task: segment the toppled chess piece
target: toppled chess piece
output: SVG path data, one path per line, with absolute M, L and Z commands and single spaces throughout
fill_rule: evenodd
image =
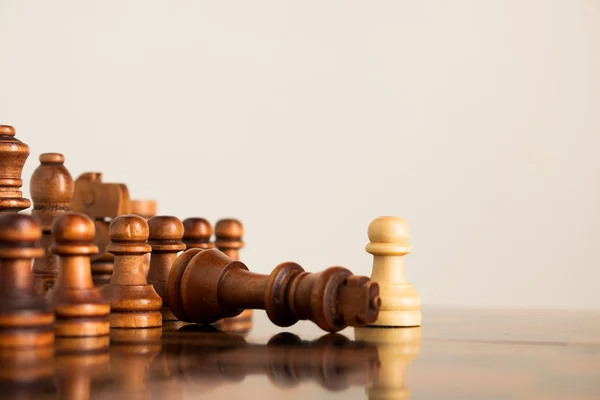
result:
M 216 249 L 190 249 L 181 254 L 174 263 L 169 276 L 168 287 L 168 297 L 171 310 L 178 320 L 207 324 L 239 315 L 244 309 L 265 309 L 272 322 L 281 327 L 291 326 L 300 320 L 310 320 L 326 331 L 335 332 L 350 326 L 361 326 L 374 322 L 377 318 L 380 305 L 378 285 L 370 281 L 367 277 L 355 276 L 347 269 L 340 267 L 331 267 L 319 273 L 308 273 L 296 263 L 290 262 L 280 264 L 269 276 L 250 272 L 242 262 L 236 261 Z
M 402 327 L 421 326 L 421 300 L 414 288 L 407 280 L 404 273 L 403 256 L 410 253 L 411 249 L 409 242 L 409 226 L 401 217 L 386 216 L 377 218 L 370 223 L 368 230 L 368 235 L 370 243 L 366 245 L 366 251 L 374 256 L 371 280 L 378 283 L 380 288 L 381 308 L 377 321 L 371 324 L 377 326 Z
M 12 213 L 0 216 L 0 348 L 19 348 L 43 346 L 51 346 L 54 342 L 54 334 L 53 330 L 54 316 L 44 298 L 35 289 L 31 270 L 33 258 L 39 257 L 43 254 L 43 250 L 39 245 L 41 231 L 39 226 L 33 217 L 24 214 Z
M 107 251 L 114 255 L 114 269 L 110 282 L 101 288 L 101 294 L 104 300 L 111 305 L 110 324 L 111 328 L 149 328 L 162 326 L 162 316 L 160 312 L 163 302 L 152 286 L 147 283 L 143 270 L 143 260 L 145 255 L 151 251 L 151 247 L 147 242 L 149 235 L 149 227 L 145 219 L 137 215 L 129 214 L 117 217 L 110 223 L 110 243 L 107 247 Z
M 33 209 L 31 214 L 40 224 L 42 231 L 41 245 L 45 252 L 44 256 L 34 260 L 33 269 L 34 280 L 37 290 L 44 295 L 53 285 L 58 274 L 58 257 L 49 250 L 52 243 L 52 223 L 55 217 L 71 210 L 71 204 L 74 188 L 74 184 L 72 176 L 64 165 L 64 155 L 57 153 L 42 153 L 39 158 L 40 164 L 32 175 L 30 183 L 30 190 L 33 203 Z
M 59 274 L 55 286 L 48 292 L 47 299 L 55 314 L 56 320 L 54 327 L 56 337 L 75 337 L 108 336 L 110 328 L 109 321 L 110 306 L 103 301 L 98 291 L 93 284 L 90 266 L 90 255 L 97 254 L 98 248 L 92 243 L 95 236 L 94 222 L 84 214 L 69 212 L 61 215 L 55 219 L 52 228 L 54 240 L 51 251 L 59 256 Z
M 149 238 L 148 243 L 152 248 L 151 259 L 147 277 L 148 283 L 152 285 L 163 301 L 163 305 L 161 309 L 161 313 L 164 321 L 172 321 L 177 319 L 170 310 L 167 298 L 167 282 L 170 270 L 179 252 L 185 250 L 185 245 L 182 240 L 184 229 L 182 222 L 178 218 L 171 216 L 156 216 L 148 219 L 149 233 Z
M 29 199 L 24 198 L 20 189 L 23 184 L 21 177 L 22 171 L 25 163 L 30 154 L 30 150 L 28 145 L 15 138 L 16 133 L 14 127 L 6 125 L 0 125 L 0 215 L 7 213 L 15 213 L 21 211 L 30 207 L 31 203 Z

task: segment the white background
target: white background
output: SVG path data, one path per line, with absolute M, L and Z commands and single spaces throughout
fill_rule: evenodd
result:
M 220 217 L 239 217 L 245 224 L 247 245 L 241 256 L 252 270 L 265 272 L 290 259 L 313 271 L 340 264 L 362 274 L 370 274 L 371 256 L 364 251 L 368 223 L 378 215 L 400 215 L 411 225 L 413 253 L 406 257 L 406 273 L 426 304 L 543 308 L 600 308 L 600 2 L 591 0 L 535 1 L 222 1 L 4 1 L 0 2 L 0 123 L 16 126 L 18 138 L 31 145 L 31 155 L 24 170 L 25 194 L 29 196 L 29 179 L 42 152 L 62 152 L 74 177 L 85 171 L 103 171 L 106 181 L 127 183 L 133 198 L 156 198 L 161 215 Z

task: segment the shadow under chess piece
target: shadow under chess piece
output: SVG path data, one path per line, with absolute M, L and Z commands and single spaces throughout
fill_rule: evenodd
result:
M 110 282 L 101 288 L 101 294 L 104 300 L 111 305 L 110 324 L 111 328 L 146 328 L 162 326 L 162 316 L 160 312 L 163 302 L 152 286 L 148 284 L 143 273 L 143 256 L 152 250 L 147 243 L 149 232 L 148 222 L 140 216 L 130 214 L 115 218 L 110 225 L 110 243 L 106 249 L 115 256 L 114 269 Z
M 152 285 L 162 300 L 162 305 L 161 312 L 163 321 L 176 321 L 177 319 L 170 310 L 167 297 L 167 283 L 170 270 L 179 252 L 185 250 L 185 245 L 182 240 L 184 229 L 182 222 L 174 216 L 156 216 L 148 219 L 149 233 L 148 243 L 152 249 L 150 266 L 147 279 L 148 283 Z
M 14 127 L 6 125 L 0 125 L 0 216 L 7 213 L 16 213 L 30 207 L 31 203 L 28 199 L 24 198 L 20 189 L 23 184 L 21 177 L 22 171 L 26 161 L 30 154 L 30 150 L 28 145 L 15 138 L 16 133 Z
M 72 207 L 73 211 L 84 213 L 94 221 L 96 233 L 94 244 L 99 247 L 99 253 L 91 258 L 92 277 L 96 287 L 100 287 L 109 282 L 114 268 L 114 256 L 105 250 L 110 241 L 109 236 L 109 225 L 111 220 L 118 216 L 130 213 L 131 205 L 128 189 L 126 185 L 118 183 L 105 183 L 101 172 L 87 172 L 82 174 L 75 180 Z
M 217 249 L 190 249 L 181 254 L 174 263 L 169 276 L 168 287 L 168 297 L 171 310 L 178 319 L 183 321 L 207 324 L 238 315 L 245 309 L 265 309 L 270 320 L 280 327 L 290 326 L 301 320 L 311 320 L 324 330 L 332 332 L 338 331 L 348 326 L 360 326 L 376 321 L 380 303 L 378 286 L 367 278 L 353 275 L 349 270 L 341 267 L 332 267 L 319 273 L 308 273 L 296 263 L 289 262 L 281 264 L 268 276 L 250 272 L 242 262 L 233 260 Z
M 30 190 L 33 203 L 33 208 L 31 215 L 39 222 L 42 232 L 41 245 L 45 252 L 44 256 L 34 260 L 33 271 L 35 286 L 40 293 L 45 294 L 53 286 L 58 274 L 58 257 L 50 251 L 52 240 L 52 222 L 57 216 L 70 211 L 74 188 L 74 184 L 72 176 L 64 165 L 64 155 L 57 153 L 44 153 L 39 156 L 40 164 L 32 175 L 30 183 Z
M 237 335 L 191 329 L 191 325 L 172 337 L 179 338 L 178 334 L 187 335 L 188 340 L 179 339 L 167 344 L 165 348 L 171 370 L 187 381 L 202 388 L 204 393 L 224 383 L 240 381 L 251 375 L 266 375 L 275 386 L 286 388 L 293 387 L 305 382 L 316 382 L 324 388 L 337 391 L 346 389 L 351 386 L 368 386 L 372 381 L 379 365 L 377 349 L 372 345 L 354 342 L 340 334 L 330 334 L 313 341 L 304 341 L 295 335 L 288 333 L 279 334 L 270 339 L 267 345 L 250 344 Z
M 58 389 L 58 398 L 63 399 L 71 399 L 76 400 L 93 398 L 92 393 L 92 386 L 94 379 L 102 379 L 108 375 L 109 368 L 109 356 L 108 347 L 103 351 L 91 350 L 84 342 L 82 346 L 73 346 L 73 342 L 69 339 L 61 338 L 57 338 L 56 342 L 60 345 L 60 341 L 69 340 L 68 346 L 60 346 L 64 348 L 57 351 L 55 358 L 56 370 L 55 378 Z
M 94 222 L 83 213 L 68 212 L 61 215 L 55 219 L 52 228 L 54 240 L 51 251 L 59 257 L 59 274 L 55 285 L 47 294 L 48 301 L 55 314 L 56 320 L 54 326 L 55 336 L 60 337 L 68 337 L 73 338 L 92 337 L 96 338 L 87 341 L 88 345 L 97 345 L 100 349 L 108 347 L 108 336 L 110 328 L 109 320 L 110 306 L 102 300 L 97 288 L 93 284 L 90 266 L 90 255 L 98 253 L 98 247 L 92 244 L 95 236 Z
M 372 327 L 360 327 L 355 329 L 355 339 L 361 341 L 374 344 L 378 347 L 380 363 L 380 369 L 372 385 L 368 388 L 367 392 L 370 400 L 404 400 L 409 397 L 410 391 L 405 385 L 405 368 L 419 355 L 421 340 L 421 327 L 394 328 Z
M 407 280 L 404 272 L 403 257 L 411 252 L 411 247 L 409 243 L 409 226 L 402 218 L 389 216 L 375 218 L 368 227 L 368 235 L 370 242 L 366 247 L 366 251 L 374 256 L 371 279 L 379 284 L 381 301 L 381 308 L 377 321 L 369 325 L 397 327 L 421 326 L 421 300 L 414 288 Z
M 0 216 L 0 349 L 7 348 L 21 348 L 43 346 L 52 346 L 54 339 L 53 327 L 54 316 L 42 295 L 35 290 L 31 269 L 33 258 L 39 257 L 44 253 L 39 244 L 41 236 L 41 229 L 33 217 L 22 214 L 13 213 Z

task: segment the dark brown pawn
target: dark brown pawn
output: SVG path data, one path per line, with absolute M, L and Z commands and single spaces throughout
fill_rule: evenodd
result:
M 170 310 L 167 299 L 167 283 L 170 270 L 179 252 L 185 250 L 185 245 L 181 240 L 183 236 L 184 228 L 182 223 L 178 218 L 171 216 L 158 216 L 148 219 L 149 231 L 149 238 L 148 243 L 152 248 L 150 267 L 148 273 L 147 282 L 152 285 L 163 301 L 161 311 L 163 321 L 173 321 L 177 319 Z
M 64 165 L 64 155 L 57 153 L 44 153 L 39 156 L 40 164 L 33 174 L 30 183 L 30 190 L 33 203 L 32 215 L 40 224 L 42 231 L 41 245 L 45 252 L 44 256 L 34 260 L 33 270 L 35 285 L 40 293 L 45 294 L 54 283 L 58 274 L 58 257 L 49 251 L 52 243 L 52 236 L 51 229 L 54 218 L 62 213 L 69 212 L 74 188 L 74 184 L 72 176 Z
M 229 257 L 235 260 L 239 260 L 239 250 L 244 247 L 244 243 L 242 239 L 243 235 L 243 225 L 238 219 L 220 219 L 215 226 L 215 242 L 216 248 L 220 250 Z
M 211 241 L 213 230 L 209 221 L 203 218 L 188 218 L 183 221 L 184 232 L 183 241 L 186 245 L 186 249 L 197 248 L 206 249 L 213 248 L 216 246 Z
M 251 273 L 243 263 L 236 261 L 215 249 L 204 250 L 192 249 L 186 251 L 178 257 L 171 270 L 168 285 L 168 298 L 171 309 L 175 316 L 182 321 L 209 324 L 223 318 L 235 317 L 246 309 L 265 309 L 272 322 L 281 327 L 291 326 L 300 320 L 310 320 L 326 331 L 335 332 L 350 326 L 363 326 L 376 320 L 380 310 L 379 285 L 365 277 L 352 275 L 350 271 L 341 267 L 331 267 L 319 273 L 307 273 L 298 264 L 290 262 L 281 264 L 269 275 Z
M 147 242 L 149 231 L 148 224 L 144 218 L 131 214 L 116 217 L 110 224 L 110 243 L 107 247 L 107 251 L 114 255 L 114 268 L 110 282 L 101 288 L 101 296 L 111 305 L 110 324 L 111 328 L 146 328 L 162 326 L 162 317 L 160 311 L 163 302 L 152 286 L 148 284 L 143 272 L 143 260 L 145 255 L 151 251 L 151 247 Z
M 215 226 L 215 244 L 218 249 L 234 260 L 239 260 L 239 250 L 244 247 L 243 236 L 243 225 L 238 219 L 220 219 Z M 247 309 L 234 318 L 230 319 L 224 319 L 218 322 L 218 326 L 221 328 L 229 327 L 229 325 L 238 325 L 243 320 L 249 319 L 251 320 L 253 316 L 253 312 L 251 309 Z M 243 322 L 244 326 L 249 322 Z
M 57 217 L 52 226 L 54 241 L 51 251 L 59 256 L 59 274 L 55 285 L 49 292 L 47 296 L 48 301 L 55 314 L 54 332 L 57 337 L 108 336 L 110 328 L 109 320 L 110 306 L 103 301 L 98 291 L 93 284 L 90 266 L 90 255 L 98 254 L 98 247 L 92 244 L 95 236 L 94 222 L 84 214 L 71 212 Z M 104 342 L 108 346 L 108 339 Z
M 33 217 L 16 213 L 0 216 L 0 348 L 13 347 L 51 346 L 55 340 L 52 325 L 54 321 L 54 316 L 43 297 L 35 290 L 31 270 L 33 258 L 42 256 L 43 250 L 39 245 L 41 234 L 40 228 Z
M 15 213 L 30 207 L 31 203 L 29 199 L 23 198 L 21 190 L 23 183 L 21 176 L 24 165 L 31 152 L 28 145 L 15 138 L 15 130 L 12 126 L 4 125 L 0 125 L 0 215 L 7 213 Z

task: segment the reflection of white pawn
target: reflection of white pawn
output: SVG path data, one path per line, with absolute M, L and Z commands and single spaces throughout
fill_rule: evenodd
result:
M 407 282 L 404 271 L 403 257 L 411 251 L 409 243 L 409 228 L 406 222 L 400 217 L 388 216 L 382 216 L 372 221 L 368 229 L 368 235 L 370 242 L 366 247 L 366 251 L 374 256 L 371 280 L 378 283 L 380 289 L 381 307 L 377 321 L 370 325 L 397 327 L 421 326 L 420 298 L 411 284 Z
M 355 340 L 377 345 L 380 363 L 380 369 L 372 384 L 367 390 L 369 400 L 405 400 L 409 398 L 410 390 L 405 384 L 405 371 L 407 367 L 418 355 L 420 351 L 421 335 L 421 327 L 397 328 L 365 327 L 356 327 L 355 332 Z

